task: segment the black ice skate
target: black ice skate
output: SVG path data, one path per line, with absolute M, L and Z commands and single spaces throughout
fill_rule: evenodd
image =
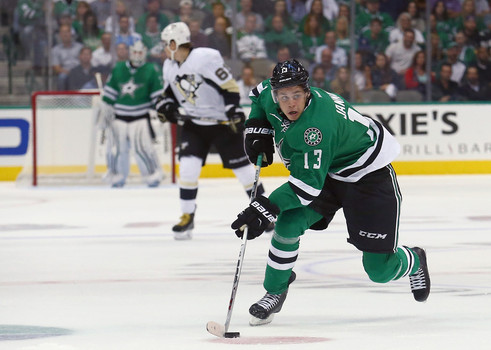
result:
M 178 224 L 174 225 L 172 229 L 174 233 L 174 239 L 179 240 L 190 240 L 192 237 L 192 230 L 194 227 L 194 213 L 189 214 L 185 213 L 180 218 L 181 221 Z
M 271 322 L 274 318 L 274 314 L 280 312 L 283 304 L 287 296 L 288 289 L 281 294 L 274 294 L 266 293 L 264 297 L 256 303 L 250 307 L 249 312 L 252 316 L 249 322 L 251 326 L 257 326 L 267 324 Z M 296 279 L 296 275 L 293 270 L 289 279 L 288 284 L 289 285 Z
M 409 276 L 410 282 L 411 290 L 416 301 L 421 302 L 426 301 L 430 293 L 430 288 L 431 284 L 427 264 L 426 253 L 422 248 L 414 247 L 410 249 L 417 254 L 419 258 L 420 262 L 420 266 L 418 270 L 414 274 Z

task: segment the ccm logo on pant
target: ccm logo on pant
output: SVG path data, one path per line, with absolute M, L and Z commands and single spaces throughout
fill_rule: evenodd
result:
M 359 233 L 360 236 L 365 237 L 371 239 L 385 239 L 387 236 L 387 234 L 373 233 L 360 230 Z

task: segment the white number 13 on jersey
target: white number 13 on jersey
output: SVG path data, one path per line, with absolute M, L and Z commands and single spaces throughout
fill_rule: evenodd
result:
M 319 169 L 321 168 L 321 164 L 322 150 L 320 149 L 318 149 L 313 151 L 314 158 L 312 166 L 313 169 Z M 304 168 L 306 169 L 310 169 L 309 160 L 309 152 L 308 152 L 304 154 Z

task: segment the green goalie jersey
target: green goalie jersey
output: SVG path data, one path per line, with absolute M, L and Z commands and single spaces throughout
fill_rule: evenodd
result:
M 292 122 L 282 115 L 278 104 L 274 103 L 269 80 L 265 80 L 251 91 L 252 108 L 249 118 L 267 119 L 275 131 L 274 137 L 277 150 L 284 164 L 290 171 L 288 182 L 277 189 L 270 195 L 270 200 L 284 210 L 300 206 L 308 206 L 319 195 L 328 176 L 337 180 L 348 182 L 355 182 L 368 173 L 384 167 L 396 158 L 401 148 L 393 136 L 378 122 L 363 116 L 341 97 L 318 88 L 311 87 L 311 96 L 300 118 L 296 121 Z
M 163 90 L 161 75 L 155 65 L 151 63 L 147 63 L 137 68 L 133 68 L 128 61 L 124 62 L 118 62 L 109 76 L 104 89 L 103 101 L 114 106 L 116 115 L 120 116 L 137 118 L 147 114 L 149 109 L 154 108 L 157 97 L 162 94 Z

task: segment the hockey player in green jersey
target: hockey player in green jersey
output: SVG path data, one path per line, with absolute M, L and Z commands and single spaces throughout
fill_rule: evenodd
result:
M 155 187 L 159 185 L 163 175 L 158 157 L 153 145 L 149 115 L 149 110 L 155 108 L 156 101 L 163 91 L 161 76 L 155 65 L 151 63 L 146 63 L 147 50 L 140 40 L 129 48 L 129 60 L 117 63 L 108 79 L 104 88 L 103 101 L 105 119 L 109 122 L 109 136 L 115 138 L 111 140 L 116 146 L 116 153 L 108 155 L 109 180 L 113 187 L 121 187 L 125 184 L 130 168 L 130 147 L 134 150 L 137 165 L 144 180 L 149 187 Z
M 309 87 L 309 75 L 302 65 L 294 59 L 276 64 L 271 79 L 264 81 L 251 91 L 252 109 L 246 124 L 245 148 L 251 162 L 255 163 L 259 154 L 263 154 L 263 166 L 269 166 L 273 160 L 274 142 L 282 160 L 290 172 L 289 180 L 270 194 L 269 198 L 259 196 L 252 200 L 250 206 L 240 213 L 232 225 L 238 237 L 242 237 L 244 224 L 248 226 L 248 240 L 260 235 L 268 224 L 276 218 L 276 226 L 271 241 L 264 282 L 264 286 L 267 292 L 263 298 L 250 307 L 251 325 L 261 325 L 271 322 L 274 314 L 280 311 L 290 285 L 297 277 L 292 270 L 297 259 L 300 238 L 308 228 L 322 230 L 328 226 L 337 210 L 343 209 L 349 236 L 348 241 L 361 251 L 363 267 L 371 280 L 378 283 L 385 283 L 408 275 L 413 295 L 417 301 L 425 301 L 429 296 L 430 284 L 425 251 L 419 247 L 410 248 L 398 245 L 398 236 L 401 195 L 391 163 L 399 153 L 399 145 L 393 136 L 378 122 L 363 116 L 341 97 L 318 88 Z

